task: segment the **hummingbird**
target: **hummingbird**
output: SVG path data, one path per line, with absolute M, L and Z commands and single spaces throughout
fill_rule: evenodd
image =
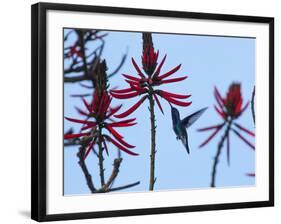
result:
M 188 139 L 187 128 L 188 128 L 204 113 L 207 108 L 207 107 L 201 109 L 195 112 L 181 120 L 180 118 L 180 114 L 178 110 L 170 104 L 171 108 L 172 121 L 173 125 L 173 129 L 176 135 L 177 140 L 179 140 L 180 139 L 185 147 L 188 154 L 190 153 L 190 151 L 188 143 Z

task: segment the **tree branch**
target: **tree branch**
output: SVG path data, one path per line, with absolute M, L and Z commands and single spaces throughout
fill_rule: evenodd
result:
M 96 192 L 96 188 L 94 186 L 91 175 L 89 172 L 84 160 L 85 148 L 86 147 L 82 146 L 79 149 L 79 150 L 77 154 L 78 159 L 79 157 L 79 161 L 78 163 L 80 166 L 85 177 L 87 185 L 91 192 L 91 193 L 95 193 Z
M 255 107 L 254 109 L 255 105 L 255 86 L 254 86 L 252 94 L 251 105 L 252 116 L 254 124 L 255 124 Z
M 227 127 L 223 136 L 222 137 L 220 143 L 219 141 L 217 152 L 214 159 L 214 162 L 212 170 L 211 179 L 211 185 L 209 186 L 214 187 L 215 187 L 215 182 L 217 166 L 219 161 L 219 157 L 221 153 L 221 151 L 223 147 L 224 142 L 228 135 L 229 135 L 230 127 L 231 129 L 232 120 L 230 120 L 227 125 Z

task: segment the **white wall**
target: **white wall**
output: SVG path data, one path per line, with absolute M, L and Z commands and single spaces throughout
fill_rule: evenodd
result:
M 1 2 L 0 51 L 0 97 L 1 101 L 0 118 L 0 137 L 2 142 L 0 149 L 0 223 L 35 223 L 29 219 L 30 207 L 30 5 L 36 1 L 24 1 L 15 0 Z M 275 125 L 276 140 L 275 144 L 276 172 L 275 178 L 276 182 L 276 206 L 272 208 L 266 208 L 220 211 L 190 213 L 119 218 L 63 222 L 59 223 L 99 223 L 103 224 L 116 223 L 156 223 L 224 223 L 267 223 L 271 221 L 276 224 L 281 217 L 280 190 L 281 185 L 280 170 L 280 153 L 281 143 L 279 135 L 281 126 L 280 119 L 281 108 L 278 96 L 281 96 L 281 89 L 277 89 L 280 79 L 278 75 L 280 71 L 280 33 L 280 6 L 278 0 L 259 1 L 233 0 L 228 1 L 224 0 L 194 0 L 186 1 L 174 0 L 170 1 L 158 0 L 121 0 L 117 1 L 111 0 L 98 0 L 94 1 L 86 0 L 70 0 L 66 1 L 60 0 L 64 3 L 91 4 L 100 5 L 132 7 L 179 10 L 202 12 L 251 15 L 275 17 L 275 58 L 276 110 Z

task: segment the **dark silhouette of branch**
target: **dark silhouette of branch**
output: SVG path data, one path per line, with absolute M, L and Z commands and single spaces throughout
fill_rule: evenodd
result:
M 64 77 L 64 82 L 67 83 L 73 83 L 82 81 L 86 81 L 86 80 L 90 81 L 92 79 L 88 76 L 82 75 L 78 76 L 70 77 Z
M 137 182 L 130 184 L 122 186 L 109 189 L 107 192 L 109 192 L 121 190 L 133 187 L 141 183 L 139 182 L 141 181 L 137 181 Z
M 105 35 L 96 36 L 99 31 L 89 30 L 74 30 L 78 38 L 78 39 L 73 46 L 71 47 L 67 47 L 63 50 L 67 53 L 65 53 L 65 59 L 69 57 L 70 52 L 72 47 L 75 47 L 79 47 L 79 51 L 75 50 L 79 52 L 79 57 L 77 55 L 76 57 L 72 56 L 72 62 L 69 67 L 64 69 L 64 75 L 66 75 L 72 73 L 83 73 L 83 75 L 80 74 L 80 75 L 72 77 L 64 77 L 64 82 L 68 83 L 69 82 L 71 83 L 78 82 L 86 80 L 91 80 L 93 79 L 91 75 L 92 71 L 94 71 L 96 66 L 100 60 L 101 55 L 103 51 L 105 41 L 102 39 Z M 101 45 L 97 48 L 93 50 L 90 54 L 86 55 L 86 45 L 89 41 L 93 41 L 95 40 L 99 40 L 101 41 Z M 93 56 L 92 60 L 88 60 L 88 59 Z M 80 56 L 82 60 L 79 60 L 79 58 Z
M 211 178 L 211 182 L 210 186 L 213 187 L 215 187 L 215 182 L 217 170 L 217 166 L 219 162 L 219 157 L 221 153 L 221 151 L 223 147 L 224 142 L 229 134 L 232 122 L 232 120 L 229 120 L 225 132 L 222 137 L 220 143 L 219 141 L 218 147 L 214 160 L 212 171 Z
M 83 64 L 84 75 L 87 76 L 88 74 L 88 67 L 86 59 L 85 45 L 84 38 L 84 31 L 82 30 L 77 30 L 78 38 L 80 46 L 80 50 L 82 54 L 82 58 Z
M 66 141 L 68 142 L 64 142 L 64 147 L 75 146 L 81 145 L 79 144 L 81 143 L 74 141 Z
M 105 190 L 108 190 L 113 183 L 119 172 L 119 168 L 122 161 L 122 158 L 118 158 L 114 159 L 114 160 L 112 173 L 107 181 L 107 182 L 104 187 Z
M 84 157 L 87 145 L 89 143 L 89 139 L 83 139 L 81 142 L 82 145 L 79 148 L 79 152 L 78 150 L 77 156 L 79 160 L 78 163 L 80 166 L 84 175 L 88 187 L 91 193 L 103 193 L 121 190 L 133 187 L 141 183 L 138 181 L 134 183 L 113 188 L 112 187 L 113 181 L 117 178 L 122 160 L 122 157 L 121 159 L 119 154 L 118 158 L 114 159 L 113 168 L 110 176 L 107 181 L 100 189 L 96 189 L 93 183 L 92 177 L 88 170 L 87 166 L 85 162 Z
M 125 62 L 127 57 L 127 53 L 123 55 L 121 59 L 121 61 L 117 68 L 111 73 L 108 75 L 108 79 L 109 78 L 113 76 L 118 73 L 120 69 L 121 69 Z
M 91 192 L 91 193 L 95 193 L 97 191 L 95 187 L 94 186 L 91 175 L 89 172 L 84 159 L 85 149 L 84 145 L 83 147 L 82 145 L 79 149 L 78 154 L 77 152 L 77 156 L 79 159 L 78 164 L 79 164 L 85 177 L 87 185 Z
M 254 124 L 255 124 L 255 86 L 254 86 L 252 94 L 251 105 L 252 116 Z
M 73 60 L 69 67 L 64 69 L 64 76 L 65 74 L 64 81 L 66 83 L 72 83 L 84 81 L 89 81 L 93 80 L 92 73 L 96 68 L 97 65 L 100 60 L 104 48 L 105 42 L 103 39 L 107 34 L 98 35 L 100 31 L 90 30 L 74 30 L 78 37 L 78 39 L 75 44 L 80 47 L 81 56 L 80 61 L 78 57 L 72 58 Z M 85 50 L 87 49 L 85 47 L 88 42 L 98 40 L 101 42 L 100 46 L 95 49 L 87 55 Z M 124 64 L 127 57 L 127 53 L 122 56 L 122 57 L 120 62 L 116 69 L 108 75 L 108 79 L 118 73 Z M 65 51 L 64 56 L 65 58 L 69 58 L 69 51 L 72 47 L 67 47 L 63 50 Z M 66 75 L 73 73 L 82 73 L 77 76 L 67 77 Z M 65 41 L 67 38 L 69 34 L 70 36 L 71 31 L 67 35 Z

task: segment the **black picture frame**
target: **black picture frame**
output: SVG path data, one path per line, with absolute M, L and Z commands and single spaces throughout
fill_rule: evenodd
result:
M 32 13 L 31 22 L 32 28 L 31 32 L 32 40 L 31 56 L 32 62 L 32 84 L 31 82 L 32 90 L 32 112 L 31 116 L 32 136 L 31 173 L 32 177 L 31 184 L 31 218 L 38 221 L 47 221 L 110 217 L 170 213 L 230 209 L 274 206 L 274 18 L 268 17 L 262 17 L 201 13 L 177 11 L 170 11 L 130 8 L 107 7 L 99 6 L 46 3 L 37 3 L 32 6 Z M 159 17 L 180 18 L 186 18 L 227 21 L 260 23 L 269 24 L 269 119 L 268 123 L 269 127 L 269 193 L 269 200 L 263 201 L 236 203 L 215 204 L 190 206 L 166 207 L 143 209 L 121 210 L 93 212 L 47 215 L 46 210 L 46 147 L 47 141 L 46 134 L 46 130 L 48 123 L 46 111 L 47 106 L 46 102 L 46 46 L 46 14 L 48 10 L 61 10 L 66 11 L 120 14 L 129 15 L 135 15 Z

